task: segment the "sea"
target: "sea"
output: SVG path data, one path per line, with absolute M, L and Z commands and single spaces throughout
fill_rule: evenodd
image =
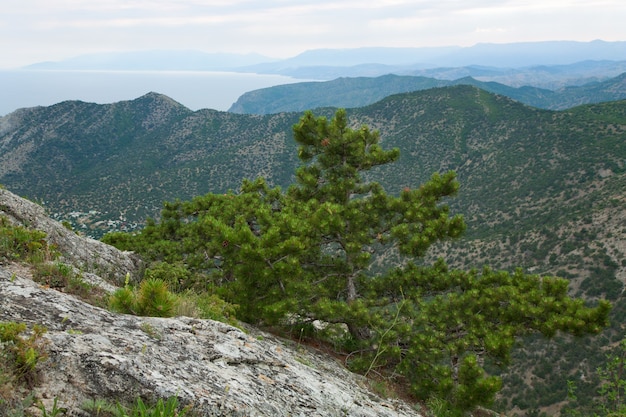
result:
M 135 99 L 149 92 L 162 93 L 192 110 L 207 109 L 227 111 L 236 100 L 245 92 L 278 85 L 307 81 L 286 76 L 248 73 L 189 71 L 129 71 L 5 70 L 0 72 L 0 116 L 6 115 L 20 108 L 40 106 L 47 106 L 68 100 L 75 100 L 103 104 Z

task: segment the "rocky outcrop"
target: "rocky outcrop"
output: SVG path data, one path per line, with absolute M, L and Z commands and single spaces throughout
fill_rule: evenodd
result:
M 39 285 L 32 280 L 27 269 L 0 265 L 0 320 L 45 325 L 48 359 L 41 364 L 42 381 L 34 390 L 49 410 L 54 398 L 73 416 L 87 416 L 80 406 L 84 401 L 98 399 L 112 401 L 132 402 L 139 396 L 149 401 L 176 396 L 182 405 L 191 405 L 198 416 L 419 416 L 413 407 L 398 400 L 383 399 L 368 390 L 365 379 L 346 370 L 340 362 L 296 342 L 286 341 L 250 327 L 238 328 L 218 322 L 182 317 L 168 319 L 141 317 L 118 314 L 88 304 L 70 295 Z M 46 230 L 52 240 L 64 251 L 66 259 L 80 263 L 99 261 L 110 271 L 126 271 L 137 265 L 133 256 L 62 230 L 62 226 L 42 217 L 42 210 L 4 191 L 0 195 L 3 212 L 16 220 Z
M 42 324 L 46 326 L 48 359 L 43 365 L 43 383 L 36 390 L 39 397 L 50 400 L 56 397 L 62 406 L 79 415 L 80 403 L 89 399 L 132 401 L 138 396 L 151 400 L 177 395 L 182 404 L 191 404 L 200 415 L 229 416 L 413 416 L 419 415 L 410 407 L 400 402 L 380 398 L 368 390 L 363 378 L 347 371 L 339 362 L 295 343 L 288 343 L 254 329 L 242 330 L 219 322 L 181 317 L 168 319 L 140 317 L 116 314 L 84 303 L 69 295 L 39 286 L 28 278 L 12 276 L 9 272 L 0 268 L 0 320 Z
M 49 243 L 55 246 L 62 255 L 63 261 L 76 267 L 83 271 L 93 273 L 122 285 L 127 273 L 134 277 L 138 276 L 141 264 L 140 259 L 135 255 L 129 252 L 123 252 L 96 240 L 80 236 L 47 216 L 43 207 L 28 200 L 22 198 L 4 189 L 0 189 L 0 214 L 8 218 L 12 222 L 46 232 Z

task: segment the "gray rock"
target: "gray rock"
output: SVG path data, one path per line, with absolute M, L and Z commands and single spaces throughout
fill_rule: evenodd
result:
M 107 278 L 121 285 L 128 273 L 134 278 L 138 278 L 141 265 L 141 260 L 131 252 L 123 252 L 96 240 L 80 236 L 65 227 L 60 223 L 51 219 L 45 212 L 44 208 L 37 204 L 22 198 L 4 189 L 0 189 L 0 215 L 5 215 L 11 222 L 43 231 L 47 234 L 48 243 L 54 244 L 63 255 L 63 260 L 81 270 L 97 274 L 103 278 Z
M 367 389 L 364 378 L 349 372 L 338 361 L 292 342 L 285 341 L 252 328 L 240 329 L 219 322 L 182 317 L 166 319 L 116 314 L 85 303 L 67 294 L 39 286 L 28 278 L 16 276 L 0 266 L 0 320 L 46 325 L 48 360 L 41 365 L 45 381 L 35 390 L 39 397 L 50 401 L 55 397 L 77 416 L 83 401 L 91 399 L 132 402 L 138 395 L 149 400 L 177 396 L 182 404 L 190 404 L 203 416 L 418 416 L 417 412 L 408 405 L 397 400 L 382 399 Z

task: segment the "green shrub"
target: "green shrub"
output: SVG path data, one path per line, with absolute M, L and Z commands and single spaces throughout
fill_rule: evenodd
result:
M 89 400 L 83 403 L 81 408 L 85 411 L 89 412 L 91 416 L 96 417 L 183 417 L 189 414 L 189 407 L 180 409 L 177 397 L 171 397 L 166 400 L 160 399 L 153 406 L 149 406 L 138 397 L 131 407 L 124 406 L 120 403 L 114 404 L 101 399 Z
M 36 264 L 33 273 L 33 280 L 41 284 L 46 285 L 52 288 L 65 288 L 74 274 L 72 267 L 66 264 L 58 262 L 55 263 L 45 262 Z
M 237 306 L 225 301 L 218 296 L 214 294 L 205 293 L 201 294 L 197 294 L 191 291 L 188 291 L 181 295 L 181 299 L 187 299 L 192 301 L 198 309 L 198 318 L 214 320 L 236 325 L 237 321 L 235 317 L 237 308 Z
M 89 412 L 91 417 L 112 417 L 116 416 L 118 409 L 115 404 L 114 404 L 102 399 L 93 399 L 87 400 L 81 405 L 82 410 Z
M 147 279 L 142 281 L 138 289 L 133 289 L 128 285 L 114 292 L 109 299 L 109 307 L 116 312 L 143 316 L 164 317 L 170 317 L 174 315 L 177 303 L 177 297 L 169 291 L 167 285 L 163 280 L 157 279 Z
M 145 271 L 144 279 L 158 279 L 167 283 L 169 289 L 175 292 L 179 292 L 192 287 L 194 284 L 192 273 L 184 266 L 180 264 L 171 264 L 164 262 L 157 262 Z
M 162 277 L 166 275 L 166 271 L 178 271 L 172 276 L 188 276 L 187 272 L 183 273 L 179 268 L 170 269 L 162 265 L 150 270 L 153 274 L 145 274 L 149 277 L 141 282 L 139 288 L 132 288 L 127 281 L 125 286 L 117 290 L 109 297 L 108 306 L 114 312 L 144 316 L 162 317 L 183 316 L 221 321 L 235 326 L 237 322 L 235 317 L 237 306 L 225 301 L 215 294 L 199 293 L 189 288 L 178 294 L 170 292 L 168 284 Z
M 53 401 L 53 405 L 50 411 L 48 411 L 44 405 L 40 402 L 38 408 L 40 409 L 42 417 L 56 417 L 62 414 L 64 415 L 67 413 L 67 409 L 62 407 L 59 407 L 58 402 L 58 398 L 55 397 Z
M 110 296 L 109 301 L 109 307 L 112 311 L 125 314 L 132 314 L 137 315 L 136 297 L 135 293 L 133 289 L 127 286 L 126 286 L 117 290 Z
M 75 295 L 87 302 L 93 305 L 102 306 L 106 305 L 105 301 L 106 295 L 105 291 L 99 287 L 88 283 L 84 281 L 81 274 L 74 271 L 73 267 L 61 262 L 42 262 L 34 265 L 33 276 L 34 281 L 52 288 L 63 289 L 64 292 Z
M 0 322 L 0 360 L 0 383 L 13 385 L 14 383 L 23 384 L 29 387 L 34 386 L 38 379 L 37 369 L 37 365 L 46 358 L 42 336 L 46 330 L 44 327 L 37 325 L 33 326 L 30 336 L 24 336 L 23 333 L 27 330 L 27 326 L 23 323 L 9 322 Z
M 168 289 L 167 283 L 160 279 L 146 279 L 141 282 L 137 296 L 137 305 L 139 314 L 143 316 L 164 317 L 172 317 L 175 311 L 176 298 Z
M 159 399 L 155 405 L 150 407 L 143 402 L 141 398 L 137 398 L 136 402 L 131 408 L 127 408 L 119 404 L 116 415 L 118 417 L 184 417 L 189 412 L 188 408 L 179 409 L 178 399 L 175 397 L 171 397 L 164 402 L 163 399 Z
M 21 226 L 12 224 L 6 217 L 0 215 L 0 258 L 4 258 L 10 260 L 28 260 L 40 262 L 45 259 L 55 256 L 45 241 L 46 233 L 38 230 L 31 230 Z

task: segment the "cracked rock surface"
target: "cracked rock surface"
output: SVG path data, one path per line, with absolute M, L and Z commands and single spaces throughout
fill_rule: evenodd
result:
M 290 345 L 270 335 L 251 328 L 246 331 L 219 322 L 182 317 L 165 319 L 116 314 L 87 304 L 67 294 L 41 287 L 28 278 L 17 276 L 0 267 L 0 320 L 42 324 L 47 327 L 46 339 L 49 359 L 43 365 L 44 382 L 35 390 L 41 398 L 56 398 L 78 416 L 80 405 L 86 399 L 106 399 L 132 402 L 138 396 L 153 400 L 177 395 L 182 404 L 190 404 L 203 415 L 232 416 L 418 416 L 417 412 L 402 402 L 382 399 L 367 390 L 363 378 L 348 371 L 336 360 L 294 344 Z

